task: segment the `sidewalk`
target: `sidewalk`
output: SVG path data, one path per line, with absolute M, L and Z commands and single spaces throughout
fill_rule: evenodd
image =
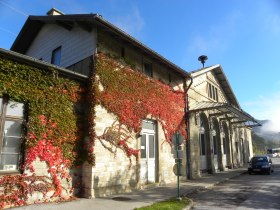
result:
M 66 210 L 86 210 L 90 209 L 97 210 L 130 210 L 135 208 L 149 205 L 155 202 L 161 201 L 173 197 L 177 197 L 177 183 L 173 183 L 165 186 L 154 187 L 152 188 L 134 191 L 130 193 L 120 194 L 109 196 L 104 198 L 84 199 L 78 199 L 70 202 L 54 203 L 34 205 L 19 207 L 13 209 L 17 210 Z M 231 169 L 228 171 L 223 172 L 219 172 L 214 175 L 206 175 L 201 178 L 193 180 L 181 181 L 180 185 L 181 191 L 181 195 L 186 195 L 197 192 L 201 190 L 211 188 L 217 184 L 240 175 L 241 174 L 246 172 L 248 170 L 245 168 L 239 168 L 237 169 Z

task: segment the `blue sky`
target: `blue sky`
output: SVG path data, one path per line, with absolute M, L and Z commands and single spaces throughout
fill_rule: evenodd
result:
M 243 109 L 258 119 L 269 119 L 276 123 L 272 129 L 280 131 L 280 61 L 280 0 L 207 0 L 202 1 L 192 0 L 72 0 L 0 0 L 0 48 L 9 49 L 24 23 L 28 15 L 45 15 L 50 8 L 54 7 L 68 14 L 91 13 L 99 13 L 107 20 L 119 27 L 169 60 L 187 71 L 198 69 L 202 65 L 197 61 L 198 56 L 204 54 L 208 56 L 206 66 L 217 64 L 221 64 L 225 73 L 240 104 Z

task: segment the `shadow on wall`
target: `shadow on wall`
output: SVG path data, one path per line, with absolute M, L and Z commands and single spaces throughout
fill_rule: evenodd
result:
M 82 180 L 82 167 L 78 167 L 80 168 L 74 168 L 70 170 L 70 175 L 72 178 L 72 185 L 74 192 L 73 190 L 73 195 L 79 197 L 83 197 L 83 193 L 84 193 L 83 189 Z
M 129 192 L 133 190 L 138 188 L 139 178 L 139 168 L 138 164 L 135 166 L 128 166 L 123 170 L 112 171 L 108 177 L 108 172 L 104 172 L 104 174 L 98 176 L 94 176 L 94 182 L 93 186 L 94 192 L 94 197 L 103 197 L 107 195 L 118 194 L 118 193 Z

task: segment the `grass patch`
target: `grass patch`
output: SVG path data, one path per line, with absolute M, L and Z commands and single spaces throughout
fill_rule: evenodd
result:
M 133 209 L 135 210 L 181 210 L 185 207 L 190 203 L 190 201 L 189 199 L 184 197 L 180 201 L 175 198 L 159 202 L 153 204 L 149 206 L 138 208 Z

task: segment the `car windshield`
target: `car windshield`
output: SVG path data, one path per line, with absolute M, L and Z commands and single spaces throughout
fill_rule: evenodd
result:
M 263 162 L 268 162 L 268 161 L 267 157 L 253 157 L 252 159 L 252 163 Z

